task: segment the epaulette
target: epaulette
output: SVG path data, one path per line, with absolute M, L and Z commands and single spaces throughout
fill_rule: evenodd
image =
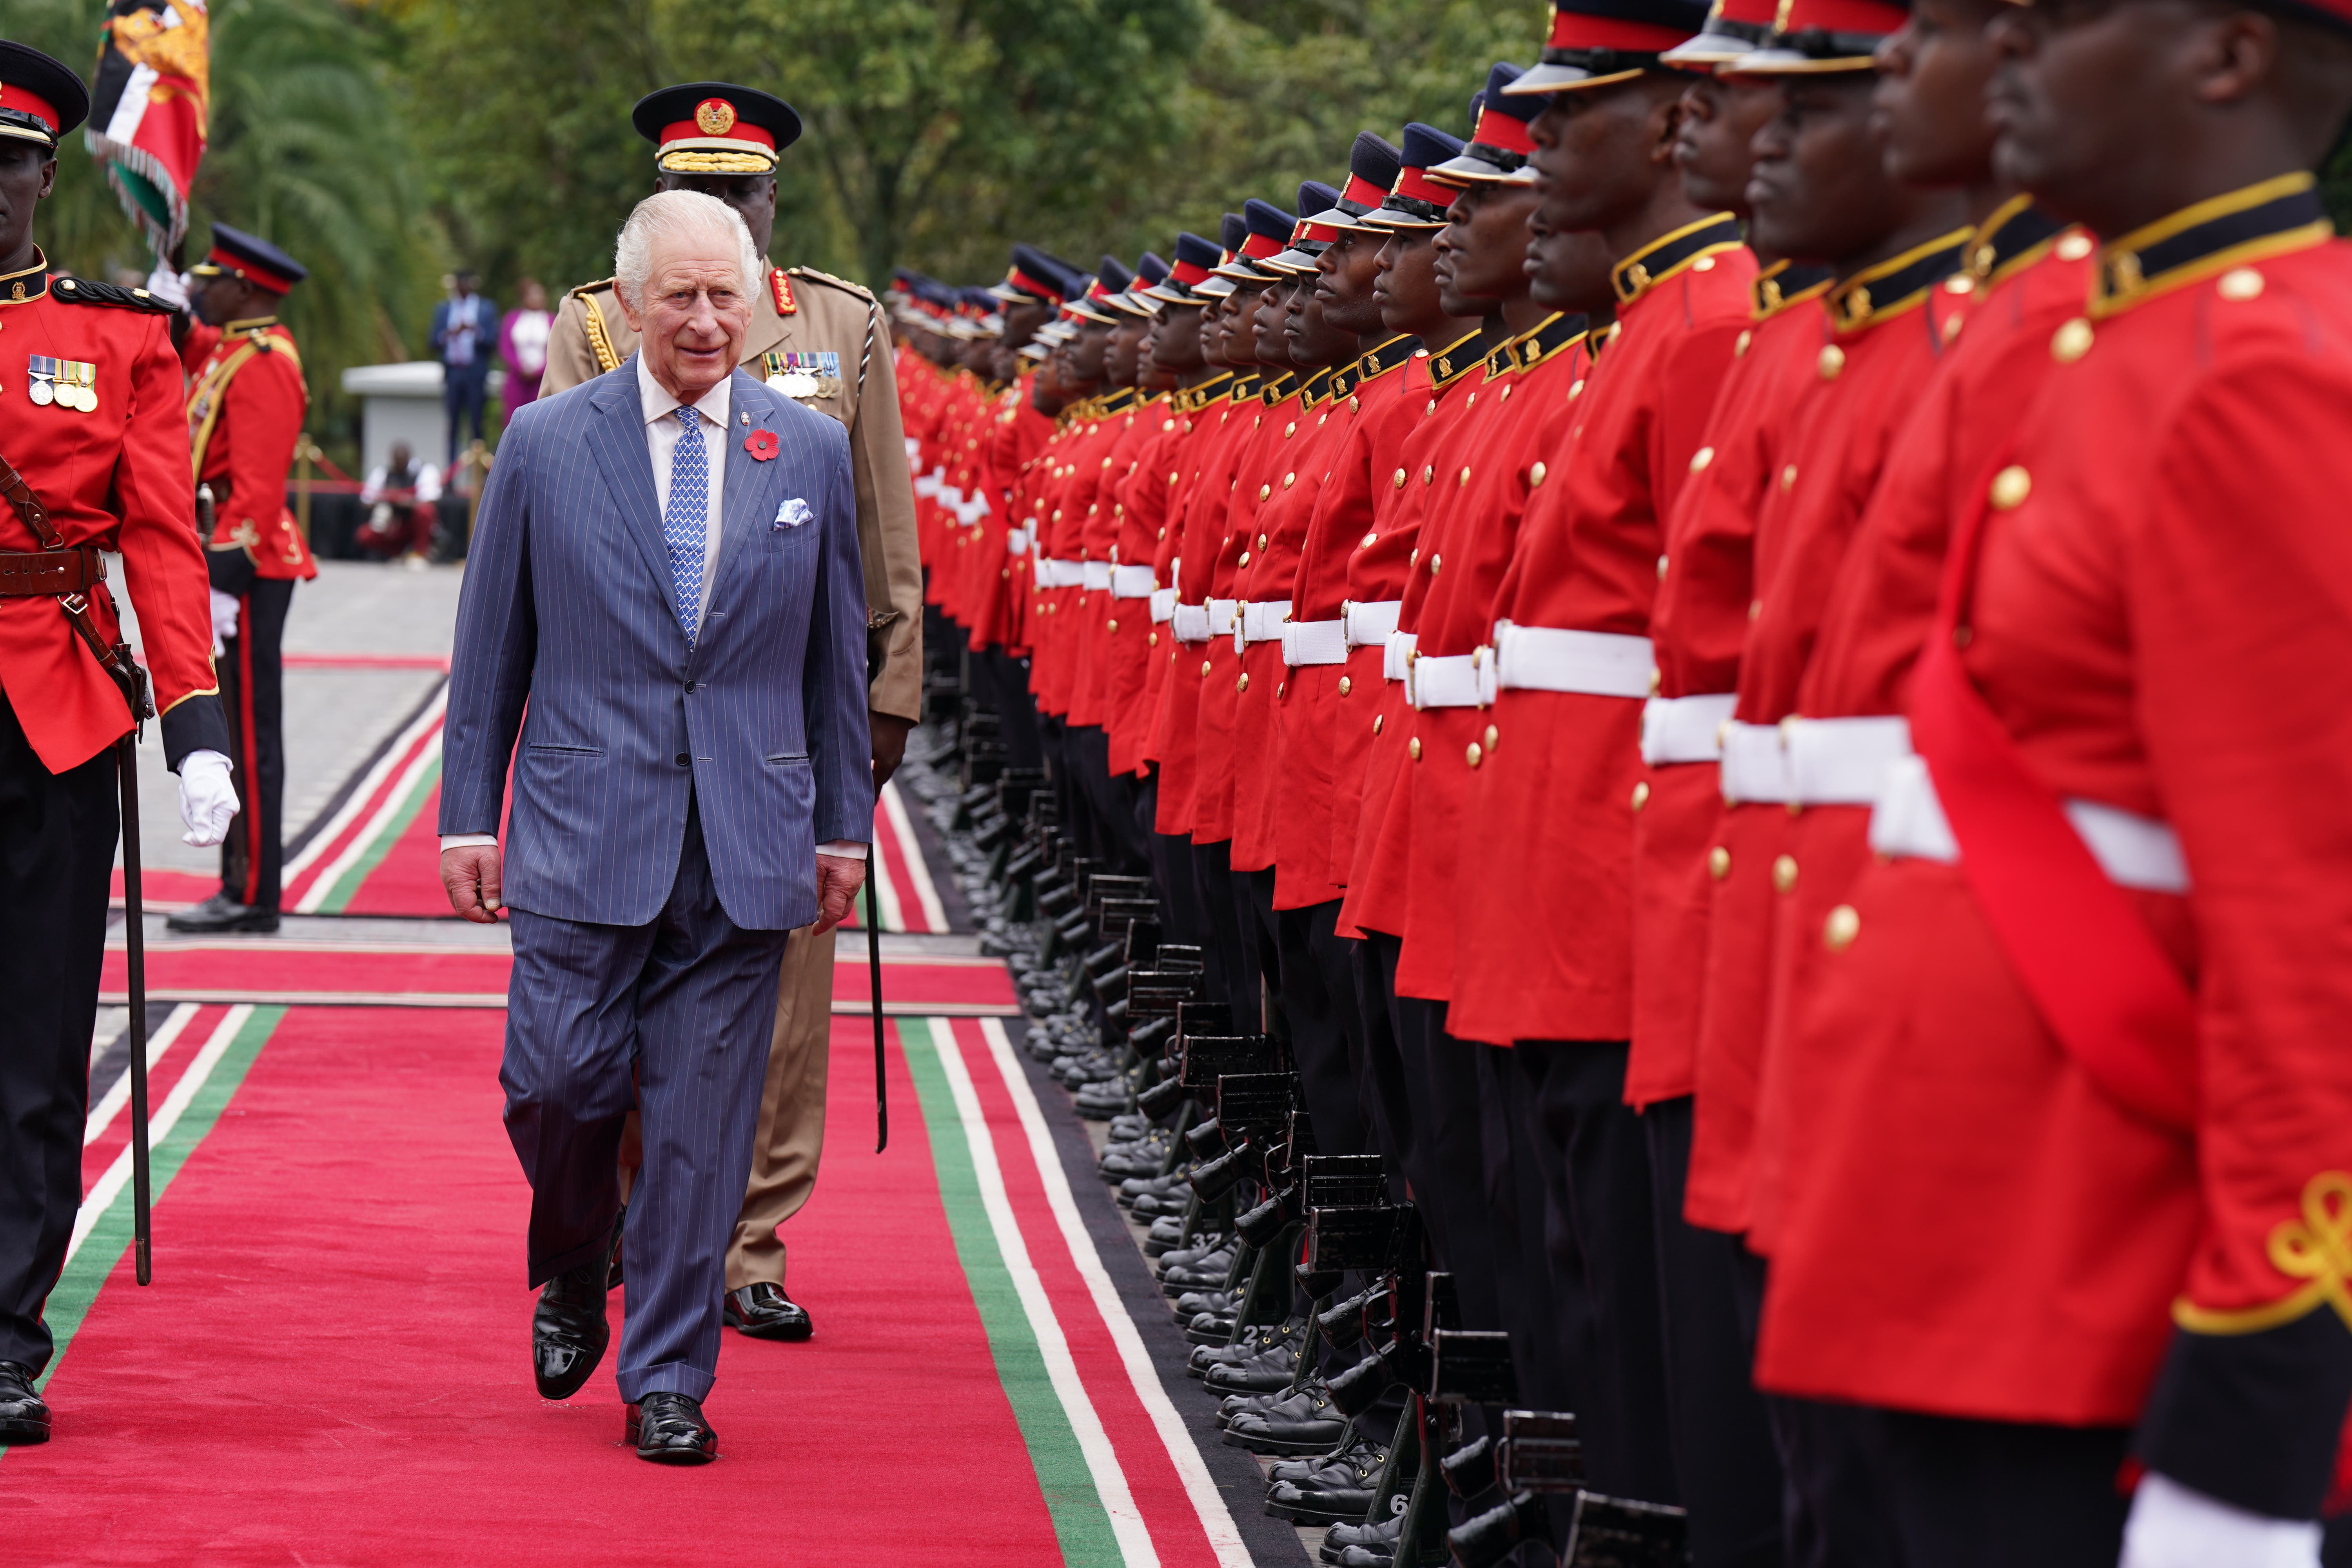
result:
M 785 269 L 790 275 L 824 283 L 844 289 L 869 302 L 876 302 L 876 297 L 864 286 L 842 278 L 809 267 L 793 267 Z
M 161 314 L 173 314 L 176 308 L 143 288 L 133 289 L 100 281 L 54 274 L 50 279 L 50 297 L 58 302 L 115 307 Z
M 583 298 L 595 292 L 616 288 L 617 277 L 581 284 L 570 290 L 567 297 Z

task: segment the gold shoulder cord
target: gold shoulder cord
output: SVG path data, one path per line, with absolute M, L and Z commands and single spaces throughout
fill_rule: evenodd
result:
M 192 437 L 192 478 L 200 478 L 210 438 L 222 411 L 225 391 L 231 378 L 260 352 L 257 340 L 250 340 L 205 374 L 189 400 L 191 409 L 201 404 L 205 408 L 198 428 Z
M 583 310 L 583 327 L 601 372 L 608 373 L 620 367 L 621 361 L 614 347 L 600 309 L 592 295 L 583 292 L 579 296 Z

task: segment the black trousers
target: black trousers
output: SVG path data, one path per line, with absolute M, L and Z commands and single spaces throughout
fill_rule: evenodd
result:
M 1205 988 L 1210 1000 L 1227 1001 L 1232 990 L 1224 949 L 1218 942 L 1207 908 L 1194 848 L 1188 836 L 1153 834 L 1151 837 L 1152 860 L 1168 941 L 1201 948 Z M 1149 786 L 1156 797 L 1157 776 Z
M 1264 1028 L 1262 973 L 1255 962 L 1256 945 L 1254 940 L 1245 941 L 1230 862 L 1231 839 L 1204 844 L 1196 841 L 1191 845 L 1195 872 L 1212 942 L 1218 950 L 1225 979 L 1224 999 L 1232 1008 L 1236 1032 L 1252 1034 Z
M 1509 1333 L 1521 1407 L 1576 1411 L 1588 1403 L 1588 1383 L 1596 1356 L 1591 1311 L 1580 1276 L 1554 1271 L 1547 1240 L 1555 1223 L 1537 1145 L 1544 1135 L 1532 1093 L 1510 1047 L 1467 1046 L 1476 1056 L 1486 1182 L 1503 1328 Z
M 39 1373 L 52 1357 L 53 1342 L 41 1314 L 58 1280 L 80 1203 L 82 1140 L 89 1100 L 89 1072 L 120 813 L 116 755 L 111 747 L 61 774 L 51 774 L 29 744 L 11 705 L 0 695 L 0 993 L 8 998 L 9 1026 L 0 1033 L 0 1358 Z
M 1565 1281 L 1580 1279 L 1592 1316 L 1596 1358 L 1578 1422 L 1592 1489 L 1653 1502 L 1679 1502 L 1666 1416 L 1666 1388 L 1648 1152 L 1640 1118 L 1622 1100 L 1629 1047 L 1622 1041 L 1520 1041 L 1512 1052 L 1529 1085 L 1543 1131 L 1534 1149 L 1551 1203 L 1547 1247 L 1557 1294 L 1566 1294 Z
M 223 705 L 237 751 L 231 762 L 240 808 L 222 848 L 222 889 L 236 902 L 274 910 L 279 907 L 283 854 L 284 749 L 282 641 L 294 585 L 293 581 L 256 580 L 241 600 L 237 635 L 226 640 L 225 656 L 216 661 Z
M 1360 1099 L 1369 1110 L 1369 1131 L 1390 1173 L 1392 1201 L 1403 1201 L 1418 1156 L 1413 1151 L 1421 1120 L 1414 1089 L 1408 1081 L 1395 1030 L 1393 1003 L 1387 979 L 1394 961 L 1384 965 L 1380 949 L 1381 937 L 1377 932 L 1366 939 L 1348 939 L 1350 973 L 1355 985 L 1363 1053 L 1358 1064 Z
M 1688 1519 L 1693 1568 L 1776 1568 L 1785 1561 L 1781 1469 L 1762 1397 L 1752 1384 L 1752 1350 L 1739 1310 L 1740 1242 L 1733 1237 L 1691 1226 L 1683 1216 L 1695 1103 L 1686 1096 L 1652 1105 L 1641 1116 L 1649 1152 L 1670 1426 L 1676 1477 Z
M 1008 766 L 1033 770 L 1045 764 L 1039 722 L 1027 686 L 1027 663 L 999 649 L 983 649 L 971 655 L 971 677 L 975 701 L 999 717 L 999 737 L 1003 744 Z
M 1355 1011 L 1351 994 L 1343 1006 L 1308 946 L 1317 909 L 1276 911 L 1273 907 L 1276 872 L 1270 868 L 1245 874 L 1262 931 L 1270 941 L 1277 967 L 1274 998 L 1286 1023 L 1292 1052 L 1300 1075 L 1317 1152 L 1327 1155 L 1359 1155 L 1370 1150 L 1350 1060 L 1355 1051 L 1349 1036 Z M 1321 906 L 1327 930 L 1337 905 Z
M 1147 838 L 1137 822 L 1131 774 L 1114 775 L 1109 770 L 1108 732 L 1098 726 L 1069 726 L 1066 742 L 1075 775 L 1075 784 L 1093 821 L 1097 845 L 1115 873 L 1131 875 L 1147 872 L 1150 860 Z
M 468 365 L 451 365 L 445 367 L 445 407 L 448 436 L 447 463 L 454 466 L 465 442 L 482 440 L 488 365 L 487 360 L 478 359 Z
M 2105 1568 L 2118 1558 L 2128 1502 L 2116 1482 L 2129 1449 L 2129 1431 L 2123 1428 L 2067 1428 L 1882 1411 L 1870 1413 L 1885 1458 L 1889 1507 L 1900 1542 L 1900 1568 Z

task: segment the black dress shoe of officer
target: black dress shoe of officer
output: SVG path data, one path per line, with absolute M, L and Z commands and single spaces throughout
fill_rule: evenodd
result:
M 535 1379 L 540 1395 L 550 1400 L 564 1400 L 583 1387 L 600 1362 L 611 1336 L 605 1311 L 605 1259 L 602 1258 L 551 1279 L 543 1289 L 534 1315 L 532 1333 Z
M 724 1322 L 749 1337 L 796 1342 L 809 1340 L 813 1334 L 813 1321 L 805 1310 L 789 1299 L 781 1286 L 761 1281 L 727 1292 L 723 1307 Z
M 1223 1443 L 1264 1456 L 1327 1455 L 1348 1437 L 1351 1423 L 1331 1405 L 1328 1388 L 1318 1382 L 1278 1403 L 1255 1411 L 1236 1412 L 1225 1429 Z
M 12 1362 L 0 1362 L 0 1447 L 46 1443 L 51 1436 L 51 1413 L 41 1396 L 34 1388 L 31 1369 Z
M 224 891 L 167 917 L 167 929 L 177 932 L 212 934 L 229 932 L 275 932 L 279 927 L 278 910 L 236 902 Z
M 1333 1523 L 1361 1519 L 1374 1500 L 1374 1472 L 1367 1472 L 1360 1480 L 1350 1478 L 1354 1484 L 1327 1488 L 1311 1487 L 1290 1481 L 1277 1481 L 1270 1487 L 1263 1508 L 1266 1514 L 1302 1523 Z
M 659 1390 L 646 1394 L 639 1403 L 627 1405 L 625 1436 L 642 1459 L 672 1465 L 701 1465 L 717 1458 L 715 1432 L 703 1416 L 699 1402 L 682 1394 Z
M 1349 1431 L 1343 1447 L 1314 1457 L 1279 1459 L 1269 1468 L 1268 1482 L 1287 1480 L 1305 1485 L 1329 1488 L 1356 1480 L 1360 1476 L 1376 1475 L 1386 1462 L 1388 1446 Z
M 1202 1375 L 1209 1391 L 1219 1394 L 1256 1393 L 1287 1389 L 1297 1377 L 1297 1350 L 1295 1342 L 1278 1342 L 1265 1349 L 1256 1355 L 1236 1361 L 1224 1361 L 1206 1365 Z
M 1392 1563 L 1402 1531 L 1402 1516 L 1401 1510 L 1375 1523 L 1349 1522 L 1333 1524 L 1326 1532 L 1318 1552 L 1325 1563 L 1340 1564 L 1349 1552 L 1357 1554 L 1350 1565 Z

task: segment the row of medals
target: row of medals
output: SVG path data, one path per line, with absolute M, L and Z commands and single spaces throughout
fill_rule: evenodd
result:
M 96 411 L 99 402 L 94 384 L 96 365 L 50 360 L 36 355 L 30 368 L 26 395 L 36 405 L 46 406 L 52 405 L 86 414 Z

